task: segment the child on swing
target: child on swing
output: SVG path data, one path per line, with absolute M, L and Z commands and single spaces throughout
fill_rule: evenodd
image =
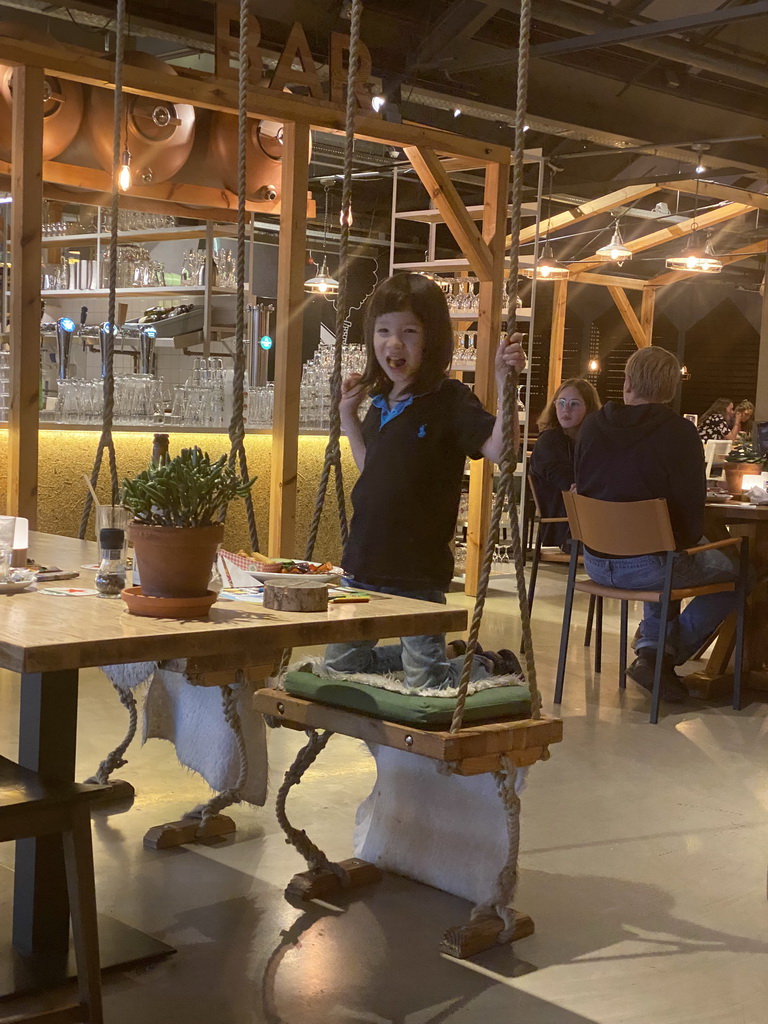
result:
M 419 274 L 401 274 L 381 282 L 367 302 L 364 330 L 367 360 L 364 374 L 350 374 L 342 383 L 340 415 L 360 476 L 352 492 L 353 517 L 342 561 L 351 587 L 444 604 L 453 574 L 453 559 L 450 546 L 454 535 L 466 458 L 485 457 L 499 463 L 502 453 L 501 395 L 509 367 L 521 372 L 527 364 L 519 333 L 502 340 L 494 357 L 500 413 L 493 417 L 465 384 L 447 376 L 454 348 L 453 330 L 444 293 L 435 282 Z M 324 665 L 339 676 L 402 672 L 408 689 L 447 689 L 458 685 L 464 658 L 448 656 L 444 634 L 401 637 L 401 644 L 377 647 L 373 640 L 328 645 Z M 475 656 L 471 678 L 519 672 L 519 664 L 510 651 Z M 361 423 L 358 408 L 368 394 L 373 402 Z M 513 412 L 514 448 L 520 443 L 516 406 Z

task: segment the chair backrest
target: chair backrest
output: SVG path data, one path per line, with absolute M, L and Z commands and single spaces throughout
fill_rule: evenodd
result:
M 675 550 L 676 546 L 670 521 L 666 499 L 655 499 L 632 502 L 611 502 L 594 499 L 565 490 L 563 497 L 572 537 L 580 541 L 588 548 L 611 556 L 628 557 Z
M 706 440 L 705 446 L 706 477 L 711 478 L 713 466 L 718 463 L 722 463 L 732 447 L 733 442 L 729 440 Z
M 535 483 L 534 474 L 529 471 L 527 479 L 527 486 L 532 497 L 537 515 L 541 518 L 541 508 L 536 490 Z

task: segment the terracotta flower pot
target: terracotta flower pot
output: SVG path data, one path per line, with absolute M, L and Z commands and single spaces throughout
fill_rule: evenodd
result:
M 134 546 L 143 594 L 152 597 L 175 598 L 203 597 L 208 591 L 212 568 L 218 546 L 223 541 L 224 524 L 190 528 L 162 527 L 131 523 L 128 527 L 128 535 Z
M 729 493 L 735 496 L 740 496 L 743 490 L 742 485 L 744 475 L 761 475 L 763 467 L 761 463 L 730 463 L 726 461 L 723 463 L 726 485 Z

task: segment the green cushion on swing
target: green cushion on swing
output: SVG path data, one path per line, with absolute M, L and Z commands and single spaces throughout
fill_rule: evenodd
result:
M 291 695 L 384 720 L 427 729 L 444 729 L 450 726 L 456 702 L 455 696 L 438 697 L 398 692 L 350 680 L 321 678 L 310 672 L 294 671 L 286 674 L 284 683 L 286 691 Z M 463 717 L 464 724 L 477 724 L 500 719 L 530 717 L 530 695 L 527 685 L 502 685 L 484 689 L 468 696 Z

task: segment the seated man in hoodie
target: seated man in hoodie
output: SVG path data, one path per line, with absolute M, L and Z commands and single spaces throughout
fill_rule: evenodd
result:
M 669 409 L 680 380 L 680 366 L 676 357 L 663 349 L 652 346 L 635 351 L 625 366 L 624 405 L 612 401 L 584 421 L 575 452 L 576 492 L 597 499 L 623 502 L 666 498 L 678 550 L 702 543 L 706 483 L 703 447 L 695 426 Z M 673 669 L 694 655 L 736 605 L 735 593 L 718 593 L 694 598 L 680 614 L 680 602 L 672 603 L 662 677 L 662 693 L 669 701 L 682 700 L 687 692 Z M 662 589 L 666 555 L 656 554 L 618 559 L 597 551 L 584 550 L 584 563 L 590 578 L 601 584 L 629 589 Z M 672 586 L 682 587 L 737 580 L 736 565 L 719 549 L 677 556 Z M 648 690 L 652 688 L 659 628 L 660 603 L 645 604 L 644 616 L 635 645 L 637 658 L 627 671 L 628 677 Z

